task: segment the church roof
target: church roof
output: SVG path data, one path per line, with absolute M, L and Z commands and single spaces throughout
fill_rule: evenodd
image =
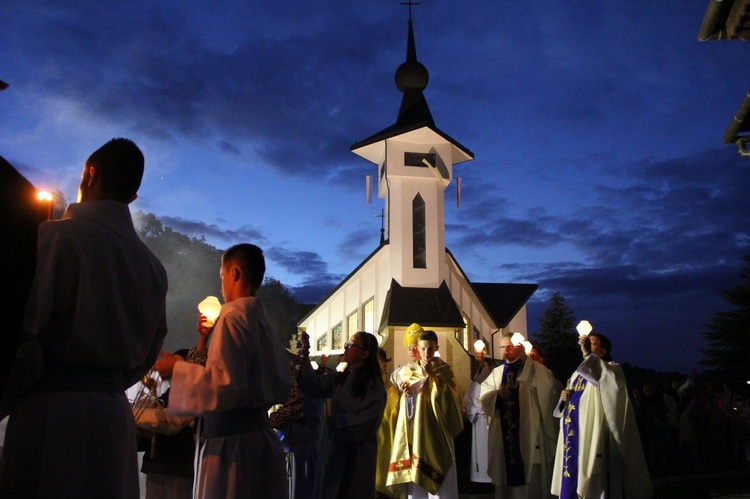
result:
M 425 326 L 438 327 L 454 327 L 463 328 L 465 325 L 463 317 L 446 283 L 442 282 L 439 288 L 428 288 L 402 287 L 396 280 L 392 279 L 390 288 L 386 296 L 379 330 L 389 326 L 408 326 L 415 322 Z
M 485 308 L 492 317 L 497 327 L 502 328 L 507 327 L 510 322 L 534 293 L 539 288 L 537 284 L 488 283 L 487 283 L 470 283 Z
M 375 255 L 386 247 L 388 243 L 381 244 L 369 255 L 349 274 L 322 299 L 318 304 L 312 305 L 305 305 L 305 308 L 309 308 L 298 321 L 298 324 L 303 322 L 319 308 L 323 304 L 327 301 L 341 288 L 360 271 L 360 269 L 364 267 L 366 263 L 373 259 Z

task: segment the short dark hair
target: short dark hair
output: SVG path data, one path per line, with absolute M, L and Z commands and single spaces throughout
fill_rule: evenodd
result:
M 254 294 L 259 289 L 263 281 L 266 268 L 265 261 L 262 249 L 255 245 L 247 243 L 235 245 L 226 250 L 222 257 L 222 266 L 230 262 L 235 263 L 240 269 L 246 281 L 250 286 Z
M 608 361 L 612 359 L 612 343 L 610 339 L 602 334 L 598 333 L 589 333 L 589 341 L 591 337 L 595 337 L 599 338 L 600 343 L 601 347 L 607 351 L 607 354 L 603 360 Z
M 438 339 L 437 335 L 434 331 L 430 330 L 426 330 L 420 334 L 419 337 L 418 341 L 429 341 L 434 342 L 437 346 L 438 344 Z
M 100 176 L 103 192 L 115 200 L 127 203 L 133 199 L 140 187 L 143 175 L 145 162 L 142 152 L 132 140 L 124 138 L 113 138 L 91 154 L 85 163 L 89 167 L 94 167 Z
M 378 348 L 378 358 L 384 362 L 389 362 L 393 359 L 388 358 L 387 353 L 383 348 Z

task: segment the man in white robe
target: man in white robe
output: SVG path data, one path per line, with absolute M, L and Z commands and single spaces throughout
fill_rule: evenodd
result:
M 553 374 L 545 366 L 528 358 L 525 354 L 523 344 L 513 345 L 510 333 L 500 339 L 500 347 L 505 352 L 503 364 L 494 369 L 481 385 L 480 402 L 489 419 L 489 473 L 495 486 L 495 498 L 538 498 L 549 496 L 556 432 L 552 414 L 558 397 Z
M 580 339 L 584 360 L 569 381 L 568 388 L 562 392 L 560 401 L 555 410 L 555 417 L 562 417 L 552 484 L 552 493 L 563 498 L 652 498 L 652 485 L 643 452 L 633 409 L 628 396 L 624 373 L 617 363 L 608 362 L 611 346 L 609 339 L 599 334 L 591 334 Z
M 113 139 L 91 154 L 84 167 L 77 202 L 70 205 L 61 220 L 42 223 L 39 228 L 36 275 L 23 328 L 28 337 L 18 351 L 0 415 L 10 414 L 0 466 L 0 497 L 84 497 L 139 498 L 135 428 L 132 412 L 124 391 L 147 373 L 157 356 L 166 332 L 166 306 L 167 276 L 162 265 L 137 236 L 127 205 L 136 198 L 144 170 L 144 157 L 132 140 Z
M 465 416 L 472 425 L 472 436 L 470 470 L 469 477 L 470 481 L 476 483 L 491 483 L 491 479 L 488 473 L 488 421 L 484 411 L 479 401 L 481 390 L 481 383 L 489 376 L 491 369 L 484 359 L 483 354 L 479 352 L 477 356 L 479 366 L 464 396 L 464 404 L 463 408 Z
M 269 407 L 286 401 L 290 388 L 290 372 L 286 351 L 270 325 L 262 304 L 255 294 L 263 279 L 265 264 L 261 249 L 251 244 L 240 244 L 229 249 L 223 256 L 220 274 L 225 302 L 214 327 L 206 366 L 188 364 L 166 353 L 156 366 L 162 376 L 171 379 L 169 410 L 176 415 L 202 416 L 202 445 L 194 493 L 195 498 L 256 498 L 269 499 L 288 495 L 284 450 L 268 419 Z

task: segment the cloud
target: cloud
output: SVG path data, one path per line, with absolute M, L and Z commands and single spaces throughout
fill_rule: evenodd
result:
M 365 228 L 347 232 L 336 247 L 336 252 L 339 257 L 346 261 L 361 261 L 377 247 L 379 240 L 376 232 L 369 228 Z
M 277 264 L 292 274 L 312 277 L 319 276 L 325 276 L 327 273 L 327 264 L 318 253 L 310 251 L 295 251 L 277 246 L 274 246 L 264 252 L 266 257 L 272 260 Z
M 509 282 L 537 282 L 539 290 L 529 303 L 529 331 L 538 331 L 539 319 L 553 290 L 561 292 L 580 319 L 587 318 L 614 339 L 622 360 L 635 359 L 650 365 L 685 371 L 697 366 L 703 332 L 713 313 L 726 308 L 717 289 L 736 282 L 743 256 L 750 247 L 747 225 L 750 202 L 744 189 L 750 180 L 750 170 L 730 147 L 664 160 L 646 159 L 610 167 L 611 174 L 585 178 L 586 192 L 560 212 L 552 212 L 553 204 L 522 207 L 504 197 L 498 197 L 481 181 L 467 187 L 460 215 L 462 222 L 447 225 L 451 249 L 460 261 L 463 254 L 484 254 L 485 271 L 505 276 Z M 662 336 L 669 345 L 687 345 L 681 355 L 663 359 L 663 349 L 653 349 L 653 342 Z M 503 256 L 512 251 L 525 256 L 513 262 Z M 536 182 L 537 189 L 545 191 L 544 182 Z M 572 250 L 578 257 L 568 260 Z
M 59 42 L 41 47 L 43 76 L 38 83 L 49 92 L 79 103 L 86 114 L 111 122 L 131 123 L 131 130 L 167 142 L 183 138 L 206 142 L 215 139 L 220 149 L 237 155 L 248 147 L 271 166 L 288 175 L 336 177 L 335 169 L 353 161 L 348 145 L 380 129 L 369 116 L 352 112 L 352 106 L 366 105 L 391 109 L 390 119 L 395 120 L 399 97 L 393 98 L 395 87 L 374 83 L 374 79 L 388 82 L 400 61 L 372 64 L 382 54 L 362 31 L 364 25 L 380 36 L 394 29 L 390 20 L 352 8 L 335 9 L 338 16 L 347 10 L 353 19 L 337 26 L 337 37 L 320 37 L 318 31 L 332 22 L 333 11 L 312 8 L 307 19 L 287 15 L 283 10 L 256 6 L 250 9 L 258 14 L 230 18 L 228 29 L 236 35 L 225 43 L 217 42 L 207 32 L 212 23 L 199 23 L 188 13 L 162 3 L 160 8 L 134 5 L 113 12 L 103 12 L 91 3 L 78 3 L 70 8 L 28 6 L 24 20 Z M 212 5 L 212 18 L 222 14 L 215 9 L 232 10 Z M 405 46 L 405 26 L 401 36 L 392 38 Z M 260 25 L 263 19 L 276 29 Z M 349 40 L 344 47 L 338 42 L 341 38 Z M 100 25 L 108 25 L 111 29 L 99 30 Z
M 196 220 L 187 220 L 179 217 L 161 216 L 159 218 L 166 226 L 170 227 L 178 232 L 195 237 L 204 237 L 209 240 L 214 240 L 225 241 L 229 243 L 238 243 L 248 241 L 253 241 L 258 244 L 263 244 L 266 240 L 261 231 L 250 225 L 245 225 L 235 229 L 220 228 L 219 226 Z
M 317 304 L 337 286 L 345 276 L 338 274 L 329 273 L 327 264 L 318 253 L 307 251 L 295 251 L 276 246 L 265 251 L 266 257 L 284 270 L 301 278 L 301 284 L 289 286 L 290 291 L 300 303 L 309 304 Z

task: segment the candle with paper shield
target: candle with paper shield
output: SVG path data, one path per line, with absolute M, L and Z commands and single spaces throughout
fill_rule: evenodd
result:
M 483 352 L 485 347 L 485 343 L 480 339 L 481 340 L 477 340 L 474 344 L 474 352 L 478 354 Z
M 593 326 L 587 320 L 583 320 L 582 319 L 576 327 L 576 328 L 579 334 L 579 337 L 586 336 L 593 330 Z
M 221 304 L 216 296 L 208 296 L 203 301 L 198 304 L 199 311 L 206 319 L 202 324 L 208 327 L 212 327 L 218 317 L 221 308 Z
M 533 347 L 532 343 L 528 341 L 525 341 L 521 344 L 523 344 L 525 352 L 528 355 L 531 351 Z
M 524 341 L 526 341 L 526 339 L 521 332 L 515 332 L 511 337 L 511 343 L 515 346 L 523 345 Z

